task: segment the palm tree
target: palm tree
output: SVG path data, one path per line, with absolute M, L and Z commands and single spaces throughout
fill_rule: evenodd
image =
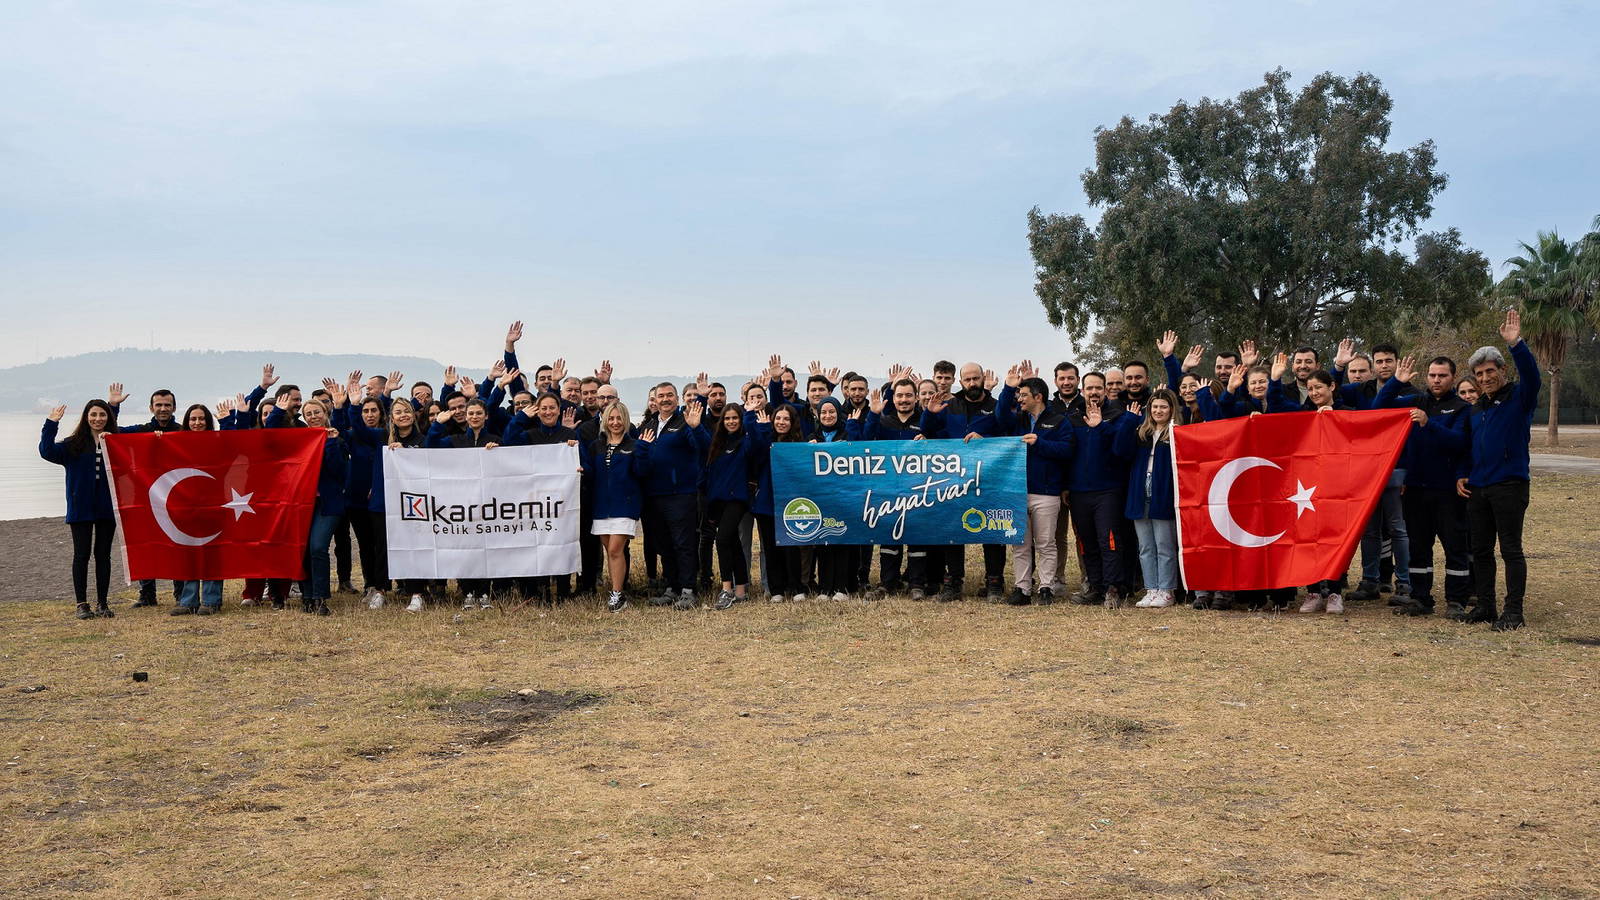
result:
M 1598 310 L 1594 301 L 1596 268 L 1600 261 L 1600 240 L 1586 239 L 1570 243 L 1561 239 L 1556 232 L 1540 232 L 1534 245 L 1521 242 L 1522 254 L 1505 261 L 1512 268 L 1497 287 L 1498 293 L 1521 306 L 1523 329 L 1531 348 L 1548 370 L 1550 388 L 1546 445 L 1559 446 L 1559 401 L 1562 369 L 1570 342 L 1585 329 L 1595 327 Z

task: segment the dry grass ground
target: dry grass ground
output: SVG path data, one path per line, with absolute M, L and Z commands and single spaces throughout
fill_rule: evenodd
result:
M 1533 569 L 1529 630 L 1504 636 L 1436 620 L 1400 620 L 1375 605 L 1332 616 L 916 603 L 741 605 L 726 613 L 636 609 L 610 616 L 591 604 L 553 610 L 369 612 L 344 601 L 331 620 L 254 608 L 200 620 L 141 610 L 83 624 L 68 618 L 68 603 L 0 604 L 0 757 L 5 761 L 0 891 L 11 896 L 687 896 L 994 895 L 1089 897 L 1151 894 L 1576 897 L 1600 894 L 1596 647 L 1567 640 L 1598 637 L 1595 479 L 1547 475 L 1537 480 L 1528 537 Z
M 1545 434 L 1541 428 L 1535 427 L 1530 449 L 1532 452 L 1561 454 L 1594 458 L 1600 458 L 1600 428 L 1592 426 L 1566 427 L 1561 429 L 1558 446 L 1553 448 L 1547 446 Z

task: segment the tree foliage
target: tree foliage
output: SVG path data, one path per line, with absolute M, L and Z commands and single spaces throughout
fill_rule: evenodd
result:
M 1595 302 L 1600 279 L 1600 233 L 1592 233 L 1575 243 L 1563 240 L 1553 231 L 1539 232 L 1533 245 L 1522 241 L 1520 254 L 1505 261 L 1510 270 L 1497 286 L 1497 293 L 1521 307 L 1523 327 L 1528 343 L 1549 375 L 1547 441 L 1550 447 L 1559 445 L 1559 413 L 1563 371 L 1570 345 L 1600 325 L 1600 303 Z M 1600 232 L 1600 217 L 1596 217 L 1596 232 Z
M 1050 321 L 1080 343 L 1094 326 L 1123 350 L 1147 347 L 1164 328 L 1184 326 L 1187 340 L 1232 342 L 1249 337 L 1276 347 L 1353 335 L 1392 336 L 1401 323 L 1422 315 L 1458 320 L 1477 313 L 1490 280 L 1484 255 L 1463 245 L 1458 231 L 1418 234 L 1447 178 L 1436 170 L 1432 142 L 1397 151 L 1387 150 L 1392 102 L 1377 78 L 1364 73 L 1348 79 L 1324 72 L 1295 93 L 1282 69 L 1266 74 L 1264 83 L 1228 100 L 1182 102 L 1142 123 L 1125 116 L 1115 127 L 1096 131 L 1096 164 L 1081 176 L 1088 202 L 1104 211 L 1093 228 L 1081 215 L 1044 214 L 1036 207 L 1028 213 L 1030 247 L 1036 266 L 1036 290 Z M 1399 249 L 1415 237 L 1413 253 Z

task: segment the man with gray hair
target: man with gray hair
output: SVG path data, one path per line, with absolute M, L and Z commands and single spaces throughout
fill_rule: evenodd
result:
M 1457 493 L 1467 498 L 1471 548 L 1474 557 L 1477 603 L 1460 618 L 1468 623 L 1491 622 L 1494 631 L 1511 631 L 1524 626 L 1523 608 L 1527 571 L 1522 545 L 1522 533 L 1530 486 L 1528 449 L 1533 415 L 1541 383 L 1537 360 L 1521 337 L 1520 314 L 1510 309 L 1499 331 L 1511 353 L 1519 379 L 1508 383 L 1504 356 L 1497 347 L 1485 346 L 1472 353 L 1468 365 L 1479 385 L 1480 397 L 1469 416 L 1470 468 L 1467 477 L 1457 480 Z M 1494 547 L 1497 539 L 1505 566 L 1506 593 L 1502 612 L 1496 616 Z

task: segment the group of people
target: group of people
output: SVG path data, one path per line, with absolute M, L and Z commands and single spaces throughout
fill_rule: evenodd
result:
M 402 373 L 325 380 L 307 395 L 265 365 L 259 385 L 215 407 L 194 403 L 180 415 L 170 390 L 152 393 L 148 423 L 119 425 L 122 386 L 87 404 L 73 433 L 58 442 L 61 406 L 44 423 L 39 454 L 64 467 L 78 617 L 108 616 L 109 554 L 115 526 L 100 439 L 111 432 L 309 427 L 327 434 L 303 580 L 247 580 L 241 602 L 284 608 L 296 591 L 306 612 L 327 614 L 333 587 L 353 594 L 352 531 L 370 609 L 404 597 L 410 612 L 451 596 L 443 582 L 388 578 L 382 453 L 417 448 L 471 448 L 564 443 L 577 447 L 582 471 L 580 567 L 564 577 L 458 581 L 455 595 L 464 608 L 487 609 L 510 598 L 558 600 L 605 590 L 608 610 L 627 608 L 632 541 L 642 530 L 648 603 L 686 610 L 707 599 L 723 610 L 751 595 L 753 534 L 761 541 L 760 583 L 771 601 L 910 593 L 913 599 L 957 600 L 965 594 L 965 546 L 778 546 L 770 458 L 773 443 L 1014 438 L 1026 444 L 1027 513 L 1022 544 L 1011 546 L 1011 586 L 1005 586 L 1007 547 L 983 544 L 983 596 L 1015 605 L 1063 600 L 1103 605 L 1287 608 L 1304 588 L 1300 612 L 1343 613 L 1345 600 L 1375 601 L 1387 592 L 1397 613 L 1426 616 L 1435 610 L 1434 548 L 1443 545 L 1447 614 L 1503 630 L 1522 627 L 1526 574 L 1520 534 L 1529 494 L 1528 440 L 1541 377 L 1512 310 L 1499 330 L 1505 347 L 1479 347 L 1461 372 L 1448 356 L 1429 359 L 1419 386 L 1415 361 L 1387 343 L 1362 351 L 1342 340 L 1328 366 L 1311 346 L 1264 359 L 1251 341 L 1212 356 L 1210 379 L 1198 374 L 1207 352 L 1196 344 L 1180 360 L 1175 332 L 1162 336 L 1158 377 L 1142 359 L 1087 373 L 1064 361 L 1046 375 L 1026 360 L 998 374 L 975 363 L 936 362 L 926 379 L 905 365 L 892 366 L 877 390 L 864 375 L 810 364 L 805 382 L 779 356 L 734 394 L 704 375 L 681 387 L 664 381 L 650 390 L 637 421 L 612 384 L 609 360 L 587 377 L 571 376 L 560 358 L 525 375 L 516 354 L 523 324 L 509 327 L 502 354 L 480 382 L 448 367 L 438 390 L 425 381 L 406 385 Z M 1172 429 L 1223 418 L 1289 412 L 1410 408 L 1411 431 L 1361 541 L 1361 578 L 1353 592 L 1341 581 L 1241 593 L 1189 591 L 1180 583 L 1171 443 Z M 214 613 L 221 607 L 221 582 L 176 582 L 174 615 Z M 1503 608 L 1497 603 L 1495 546 L 1506 569 Z M 157 604 L 154 581 L 142 583 L 136 607 Z M 1068 598 L 1066 568 L 1076 558 L 1080 583 Z M 87 601 L 89 559 L 96 567 L 96 606 Z

